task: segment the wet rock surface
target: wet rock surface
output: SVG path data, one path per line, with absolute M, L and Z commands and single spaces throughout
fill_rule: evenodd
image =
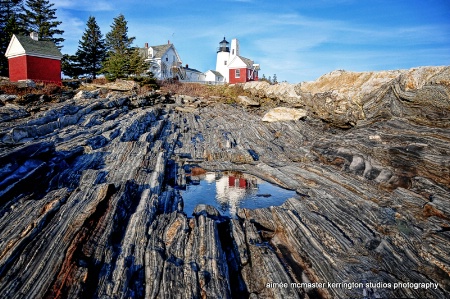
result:
M 0 126 L 0 293 L 7 298 L 335 298 L 362 297 L 364 292 L 372 298 L 400 297 L 447 298 L 450 294 L 450 187 L 449 68 L 439 68 L 431 75 L 423 74 L 405 85 L 398 77 L 365 91 L 355 111 L 350 104 L 326 118 L 301 99 L 296 104 L 309 110 L 306 119 L 292 121 L 262 122 L 263 106 L 257 109 L 181 97 L 167 98 L 156 93 L 136 96 L 118 92 L 89 92 L 60 103 L 43 103 L 38 112 L 28 113 L 20 107 L 4 106 L 14 112 L 3 114 Z M 296 191 L 297 195 L 280 206 L 254 210 L 239 209 L 237 219 L 228 219 L 208 205 L 198 206 L 191 216 L 183 212 L 183 199 L 178 189 L 185 184 L 184 164 L 194 164 L 211 171 L 234 170 L 245 172 Z M 326 283 L 359 282 L 390 283 L 392 288 L 327 287 Z M 438 288 L 392 287 L 397 282 L 438 283 Z M 324 288 L 291 287 L 291 283 L 325 283 Z M 287 283 L 288 287 L 267 287 L 272 283 Z M 332 90 L 317 90 L 321 95 Z M 342 124 L 355 122 L 343 129 Z

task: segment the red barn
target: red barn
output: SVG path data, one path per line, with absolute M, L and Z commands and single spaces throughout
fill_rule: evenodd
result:
M 9 65 L 9 75 L 10 81 L 15 82 L 23 80 L 32 80 L 38 82 L 61 84 L 61 62 L 62 54 L 52 41 L 39 41 L 36 33 L 31 33 L 30 37 L 19 35 L 13 35 L 5 54 L 8 59 Z

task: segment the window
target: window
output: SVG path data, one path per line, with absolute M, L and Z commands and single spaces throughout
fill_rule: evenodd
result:
M 166 61 L 168 61 L 168 57 L 166 55 Z
M 236 69 L 235 72 L 235 78 L 240 78 L 240 69 Z
M 232 51 L 232 55 L 234 55 L 235 50 L 233 48 Z
M 224 64 L 225 65 L 227 65 L 227 61 L 225 59 Z

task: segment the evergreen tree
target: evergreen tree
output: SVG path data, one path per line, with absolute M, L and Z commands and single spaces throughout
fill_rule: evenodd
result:
M 106 57 L 106 45 L 101 33 L 100 28 L 96 22 L 95 17 L 91 16 L 87 22 L 87 28 L 80 41 L 78 49 L 75 55 L 80 63 L 80 65 L 85 71 L 85 73 L 95 79 L 102 67 L 102 64 Z
M 81 75 L 85 73 L 85 72 L 82 67 L 77 56 L 76 55 L 72 55 L 64 54 L 62 59 L 61 62 L 61 67 L 63 74 L 72 78 L 77 78 Z
M 23 26 L 29 33 L 34 32 L 38 33 L 38 38 L 41 40 L 52 40 L 59 48 L 63 47 L 59 44 L 65 40 L 61 37 L 53 37 L 56 35 L 62 35 L 64 31 L 56 28 L 63 22 L 59 21 L 54 21 L 57 19 L 56 15 L 56 9 L 52 7 L 55 5 L 47 0 L 26 0 L 26 6 L 23 7 L 24 14 L 21 15 Z
M 126 76 L 126 55 L 119 54 L 117 53 L 111 52 L 108 56 L 103 65 L 102 71 L 109 80 L 114 80 L 118 78 L 125 78 Z
M 144 59 L 136 48 L 132 48 L 131 44 L 134 41 L 135 37 L 128 37 L 128 31 L 127 22 L 122 14 L 115 18 L 114 17 L 114 22 L 111 26 L 111 31 L 106 36 L 106 44 L 108 48 L 108 56 L 103 65 L 102 71 L 108 79 L 113 80 L 117 78 L 124 78 L 130 75 L 135 75 L 143 72 Z
M 1 5 L 0 6 L 0 76 L 8 76 L 8 61 L 4 54 L 5 54 L 10 41 L 13 34 L 17 34 L 24 33 L 19 21 L 19 16 L 21 12 L 22 6 L 22 0 L 0 0 Z
M 128 57 L 129 57 L 128 72 L 128 74 L 138 76 L 143 74 L 149 69 L 149 65 L 145 61 L 143 57 L 140 53 L 138 48 L 134 48 L 130 49 Z
M 106 44 L 110 52 L 116 53 L 124 55 L 130 49 L 131 45 L 135 39 L 135 37 L 128 37 L 128 31 L 127 22 L 121 13 L 118 17 L 114 18 L 114 22 L 111 26 L 111 30 L 106 36 Z
M 277 79 L 277 75 L 275 73 L 273 76 L 272 82 L 273 84 L 277 84 L 278 83 Z

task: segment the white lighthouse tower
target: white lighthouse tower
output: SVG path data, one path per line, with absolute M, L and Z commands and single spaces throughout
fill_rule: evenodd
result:
M 229 42 L 226 41 L 225 36 L 224 39 L 219 43 L 219 47 L 217 53 L 216 67 L 216 71 L 221 73 L 224 78 L 225 78 L 225 82 L 229 82 L 229 70 L 228 65 L 230 61 L 230 53 Z

